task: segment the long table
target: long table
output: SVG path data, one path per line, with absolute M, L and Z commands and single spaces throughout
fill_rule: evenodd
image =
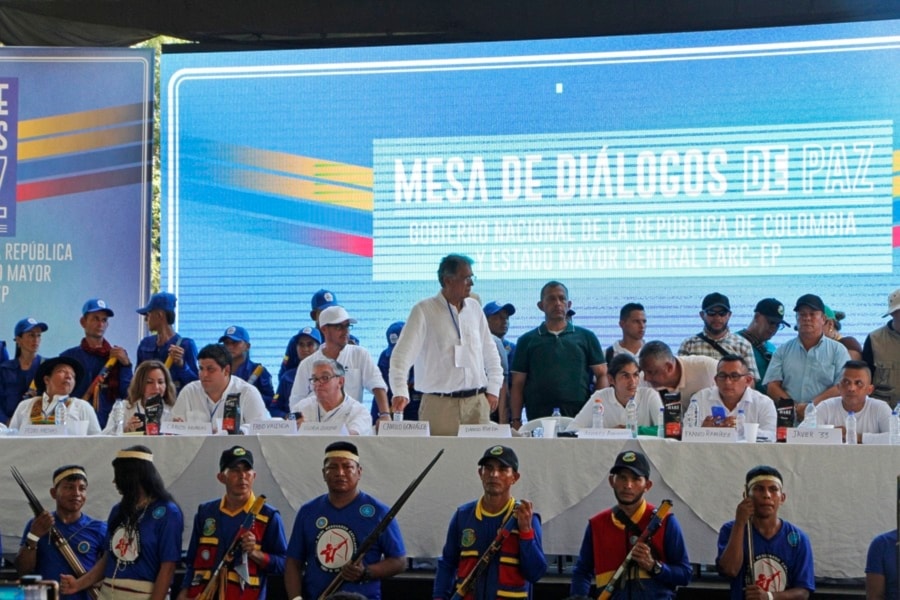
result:
M 446 452 L 398 516 L 410 557 L 439 556 L 453 508 L 481 494 L 476 463 L 486 448 L 498 442 L 511 446 L 519 455 L 521 478 L 512 490 L 516 497 L 532 500 L 543 519 L 545 553 L 564 555 L 577 554 L 588 517 L 615 502 L 607 481 L 608 469 L 621 449 L 641 449 L 652 463 L 650 502 L 670 497 L 685 534 L 691 563 L 714 564 L 718 528 L 733 517 L 742 493 L 745 471 L 758 464 L 775 465 L 784 474 L 787 499 L 780 515 L 808 532 L 813 544 L 817 577 L 863 578 L 867 546 L 874 535 L 896 527 L 896 485 L 900 464 L 900 446 L 818 446 L 771 444 L 703 444 L 654 439 L 625 440 L 430 438 L 352 438 L 360 449 L 363 488 L 390 505 L 441 448 Z M 197 504 L 220 495 L 223 489 L 215 478 L 220 452 L 237 442 L 254 452 L 258 477 L 254 488 L 281 511 L 289 537 L 298 507 L 325 490 L 321 469 L 324 447 L 336 438 L 314 436 L 104 437 L 85 438 L 0 438 L 0 450 L 7 465 L 16 465 L 48 510 L 54 506 L 48 494 L 53 469 L 72 462 L 86 466 L 90 481 L 86 513 L 103 519 L 119 497 L 113 485 L 112 459 L 119 449 L 139 443 L 152 448 L 155 464 L 185 513 L 185 549 Z M 8 554 L 18 547 L 24 524 L 31 514 L 24 497 L 6 467 L 1 472 L 0 499 L 4 508 L 0 516 L 3 546 Z

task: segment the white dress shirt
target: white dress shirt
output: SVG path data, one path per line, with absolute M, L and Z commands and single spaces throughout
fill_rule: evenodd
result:
M 332 410 L 326 411 L 318 402 L 316 396 L 313 394 L 296 402 L 291 402 L 289 411 L 302 413 L 305 422 L 338 423 L 345 424 L 349 432 L 359 435 L 372 435 L 372 418 L 370 412 L 359 402 L 346 394 L 342 402 Z
M 391 388 L 395 396 L 409 397 L 407 382 L 410 367 L 415 366 L 416 389 L 424 393 L 448 393 L 485 387 L 488 394 L 498 395 L 503 379 L 500 358 L 480 305 L 473 298 L 466 298 L 461 312 L 439 292 L 436 296 L 418 302 L 412 309 L 391 357 L 389 376 Z
M 68 401 L 67 412 L 67 421 L 84 421 L 88 422 L 87 435 L 96 435 L 101 433 L 99 422 L 92 405 L 81 399 L 62 395 L 56 395 L 51 400 L 45 392 L 41 397 L 36 397 L 29 401 L 23 401 L 19 403 L 10 421 L 9 428 L 18 430 L 24 425 L 31 424 L 31 413 L 34 403 L 38 402 L 42 403 L 42 412 L 46 419 L 54 415 L 58 403 Z
M 179 393 L 172 411 L 172 419 L 180 419 L 189 423 L 212 423 L 214 431 L 221 430 L 222 412 L 225 398 L 230 394 L 240 394 L 241 418 L 243 424 L 265 419 L 270 419 L 271 417 L 257 388 L 235 376 L 230 376 L 230 381 L 218 402 L 211 400 L 204 390 L 200 381 L 193 381 L 186 385 Z
M 341 350 L 336 361 L 345 368 L 344 392 L 354 398 L 363 398 L 364 389 L 372 392 L 376 389 L 388 389 L 376 364 L 367 350 L 362 347 L 348 344 Z M 324 344 L 315 352 L 301 362 L 297 369 L 289 401 L 291 405 L 315 393 L 309 380 L 313 373 L 313 366 L 316 361 L 327 359 L 323 352 Z
M 600 398 L 604 409 L 603 414 L 603 422 L 604 428 L 615 428 L 626 425 L 626 409 L 616 398 L 614 388 L 608 387 L 601 390 L 595 391 L 581 409 L 567 429 L 571 431 L 592 427 L 593 421 L 593 406 L 596 398 Z M 662 405 L 661 397 L 656 390 L 645 387 L 638 387 L 634 398 L 637 408 L 638 426 L 658 426 L 659 416 L 659 410 Z

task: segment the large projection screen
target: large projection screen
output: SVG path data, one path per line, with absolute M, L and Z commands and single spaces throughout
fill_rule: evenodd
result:
M 359 322 L 354 332 L 376 357 L 391 321 L 404 320 L 415 301 L 437 293 L 436 267 L 441 256 L 454 251 L 472 256 L 481 301 L 512 302 L 517 308 L 508 336 L 513 340 L 543 319 L 536 306 L 541 285 L 552 278 L 568 284 L 577 324 L 593 329 L 605 347 L 620 337 L 617 310 L 628 301 L 643 302 L 649 319 L 647 337 L 676 344 L 702 327 L 698 314 L 703 295 L 716 290 L 731 297 L 733 331 L 746 326 L 758 299 L 774 295 L 791 311 L 798 296 L 814 291 L 833 308 L 847 313 L 843 333 L 860 338 L 881 324 L 888 294 L 898 286 L 900 231 L 895 188 L 895 122 L 900 116 L 900 21 L 589 39 L 311 50 L 164 54 L 162 62 L 163 172 L 162 286 L 179 295 L 179 329 L 202 343 L 214 341 L 232 323 L 249 328 L 255 359 L 277 370 L 287 339 L 308 321 L 310 295 L 319 288 L 328 288 Z M 780 344 L 795 334 L 786 328 L 773 340 Z

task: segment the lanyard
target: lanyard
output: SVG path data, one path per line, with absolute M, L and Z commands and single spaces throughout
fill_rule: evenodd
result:
M 459 341 L 462 342 L 461 337 L 461 330 L 452 310 L 451 306 L 449 302 L 445 300 L 447 304 L 448 311 L 450 315 L 452 321 L 457 333 Z

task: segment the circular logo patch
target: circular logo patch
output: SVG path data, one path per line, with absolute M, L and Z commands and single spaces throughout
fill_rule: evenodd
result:
M 210 536 L 214 534 L 216 530 L 216 520 L 213 518 L 209 518 L 204 521 L 202 532 L 204 536 Z
M 233 456 L 237 457 L 246 455 L 246 451 L 244 448 L 240 447 L 235 447 L 232 452 Z
M 367 518 L 372 517 L 375 513 L 375 507 L 370 504 L 365 504 L 360 507 L 359 511 L 362 516 Z
M 799 544 L 799 536 L 795 530 L 789 533 L 787 540 L 790 546 L 795 547 Z
M 502 446 L 498 445 L 493 447 L 490 450 L 490 454 L 494 456 L 497 456 L 502 455 L 504 450 Z
M 321 531 L 316 540 L 316 555 L 321 568 L 326 571 L 337 571 L 351 560 L 356 548 L 355 537 L 349 529 L 342 525 L 334 525 Z
M 200 554 L 203 561 L 208 561 L 210 557 L 211 553 L 208 549 L 203 549 Z
M 634 452 L 628 452 L 625 453 L 622 457 L 622 461 L 628 463 L 634 462 L 636 460 L 636 456 Z
M 328 520 L 326 517 L 322 516 L 322 517 L 317 518 L 315 522 L 315 525 L 317 529 L 321 529 L 325 528 L 328 524 Z
M 76 548 L 79 553 L 83 554 L 87 554 L 91 549 L 91 544 L 87 541 L 82 541 L 78 543 Z
M 119 562 L 127 564 L 135 562 L 139 556 L 140 550 L 140 538 L 138 530 L 128 531 L 124 526 L 120 526 L 115 531 L 112 536 L 110 544 L 112 554 Z
M 464 547 L 470 547 L 475 543 L 476 539 L 475 530 L 468 528 L 463 530 L 461 537 L 461 545 Z
M 166 506 L 157 506 L 152 512 L 152 517 L 155 519 L 161 519 L 166 513 Z

